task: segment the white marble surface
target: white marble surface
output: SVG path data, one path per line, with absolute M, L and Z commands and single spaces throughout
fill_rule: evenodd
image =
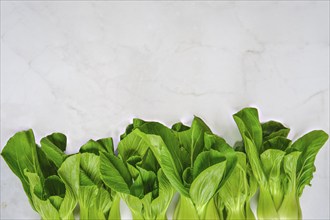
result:
M 90 138 L 99 138 L 111 135 L 117 140 L 119 135 L 134 116 L 161 121 L 169 125 L 179 120 L 189 122 L 193 114 L 201 116 L 213 129 L 232 143 L 240 137 L 231 115 L 240 108 L 251 105 L 260 108 L 262 120 L 275 119 L 281 120 L 292 128 L 291 138 L 295 138 L 312 129 L 323 129 L 329 132 L 329 2 L 185 2 L 100 2 L 76 1 L 66 2 L 47 1 L 1 1 L 1 148 L 14 133 L 23 129 L 33 128 L 38 142 L 42 136 L 57 131 L 67 134 L 71 153 Z M 307 187 L 301 199 L 304 219 L 329 219 L 329 143 L 321 151 L 316 160 L 317 171 L 312 182 L 313 188 Z M 31 210 L 20 183 L 1 158 L 1 219 L 36 219 L 38 215 Z M 123 216 L 129 218 L 126 210 Z

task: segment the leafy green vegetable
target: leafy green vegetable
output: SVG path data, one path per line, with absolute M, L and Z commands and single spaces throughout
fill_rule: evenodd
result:
M 25 168 L 26 169 L 31 172 L 35 173 L 39 176 L 44 180 L 42 172 L 39 164 L 37 152 L 37 146 L 35 143 L 34 135 L 32 130 L 25 131 L 19 132 L 12 137 L 8 141 L 1 154 L 4 159 L 10 168 L 13 172 L 21 181 L 25 192 L 28 197 L 31 204 L 35 210 L 32 200 L 32 196 L 30 190 L 30 183 L 24 172 Z
M 37 211 L 43 219 L 73 219 L 73 211 L 77 202 L 72 192 L 62 180 L 56 175 L 57 169 L 57 165 L 60 165 L 61 161 L 57 155 L 62 155 L 61 151 L 65 151 L 66 143 L 62 141 L 66 139 L 64 135 L 59 133 L 55 133 L 42 139 L 42 148 L 38 147 L 35 142 L 34 135 L 32 130 L 26 130 L 28 131 L 17 132 L 8 142 L 1 154 L 11 169 L 21 180 L 24 190 L 28 197 L 31 205 L 35 211 Z M 70 175 L 74 174 L 77 170 L 72 166 L 70 170 Z M 52 158 L 54 160 L 49 160 L 48 158 Z
M 174 191 L 159 165 L 153 153 L 150 148 L 150 144 L 153 140 L 138 130 L 134 130 L 123 138 L 118 145 L 118 157 L 104 152 L 101 153 L 100 167 L 101 177 L 105 184 L 119 193 L 130 209 L 132 213 L 133 219 L 166 219 L 166 212 L 174 193 Z M 162 141 L 159 137 L 157 141 Z
M 248 169 L 249 169 L 245 154 L 241 152 L 236 152 L 238 160 L 237 164 L 234 169 L 232 175 L 228 179 L 220 190 L 216 199 L 218 207 L 218 210 L 224 212 L 220 215 L 224 216 L 225 214 L 227 220 L 234 219 L 255 219 L 255 218 L 250 206 L 250 201 L 252 197 L 255 193 L 257 189 L 257 185 L 254 179 L 250 174 Z
M 60 133 L 53 133 L 53 134 L 46 137 L 42 138 L 40 142 L 41 144 L 41 149 L 45 154 L 48 159 L 49 160 L 53 162 L 57 169 L 59 168 L 67 156 L 64 152 L 66 149 L 66 144 L 67 140 L 65 135 Z
M 113 154 L 113 149 L 112 138 L 104 139 L 96 141 L 91 140 L 81 147 L 80 152 L 84 152 L 82 153 L 76 154 L 69 157 L 64 161 L 58 172 L 59 175 L 70 188 L 79 202 L 80 208 L 80 219 L 101 219 L 105 220 L 112 219 L 120 219 L 120 215 L 119 204 L 120 200 L 117 193 L 104 185 L 102 181 L 99 167 L 100 165 L 100 156 L 90 152 L 108 152 Z M 68 175 L 73 167 L 77 167 L 78 171 L 73 175 Z
M 253 108 L 246 108 L 233 115 L 242 136 L 246 153 L 254 175 L 260 187 L 260 192 L 257 211 L 259 219 L 285 219 L 287 218 L 298 219 L 302 218 L 301 210 L 299 200 L 305 185 L 309 185 L 315 171 L 314 162 L 317 153 L 327 140 L 329 135 L 322 131 L 312 131 L 300 138 L 291 145 L 291 140 L 286 138 L 290 130 L 278 122 L 272 121 L 260 124 L 257 110 Z
M 90 140 L 80 148 L 79 152 L 83 153 L 86 152 L 93 153 L 99 156 L 100 152 L 108 152 L 112 154 L 114 154 L 114 151 L 113 140 L 110 136 L 109 138 L 105 138 L 97 140 L 98 141 Z
M 288 138 L 290 129 L 275 120 L 260 123 L 257 108 L 245 108 L 233 115 L 242 138 L 232 147 L 222 138 L 212 133 L 211 129 L 199 117 L 194 117 L 190 127 L 179 122 L 169 128 L 160 123 L 134 119 L 132 124 L 128 125 L 115 152 L 112 138 L 105 138 L 97 140 L 90 140 L 80 148 L 79 153 L 71 155 L 66 154 L 67 139 L 64 134 L 54 133 L 41 139 L 40 146 L 36 145 L 33 130 L 19 132 L 9 139 L 1 154 L 9 167 L 22 183 L 23 188 L 33 209 L 40 214 L 42 219 L 69 220 L 74 219 L 73 212 L 78 202 L 80 209 L 80 219 L 99 219 L 103 220 L 120 219 L 120 197 L 124 200 L 132 212 L 133 219 L 148 219 L 163 220 L 167 219 L 166 212 L 176 191 L 179 193 L 179 199 L 172 219 L 210 219 L 215 220 L 256 219 L 251 209 L 251 199 L 259 188 L 257 211 L 257 219 L 302 219 L 302 212 L 299 199 L 306 185 L 310 185 L 316 169 L 314 165 L 316 155 L 328 139 L 328 134 L 320 130 L 314 130 L 293 141 Z
M 158 122 L 147 122 L 137 119 L 133 120 L 133 126 L 129 127 L 129 131 L 133 132 L 139 130 L 143 135 L 144 139 L 149 139 L 150 146 L 161 166 L 165 174 L 173 186 L 181 195 L 180 199 L 174 214 L 174 219 L 182 219 L 183 217 L 195 219 L 218 218 L 217 210 L 214 205 L 213 197 L 219 190 L 231 173 L 235 166 L 237 158 L 232 148 L 221 138 L 213 134 L 206 124 L 200 118 L 195 117 L 190 128 L 180 123 L 174 124 L 171 130 Z

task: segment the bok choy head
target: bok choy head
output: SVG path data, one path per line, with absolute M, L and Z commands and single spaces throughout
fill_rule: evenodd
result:
M 318 152 L 328 139 L 328 134 L 320 130 L 311 131 L 292 143 L 287 137 L 290 130 L 278 122 L 272 121 L 264 123 L 260 123 L 257 109 L 253 108 L 246 108 L 233 115 L 243 139 L 244 148 L 251 166 L 253 174 L 259 184 L 260 190 L 257 212 L 259 219 L 277 218 L 290 219 L 301 219 L 302 215 L 299 200 L 305 186 L 310 185 L 315 169 L 314 162 Z
M 133 219 L 166 219 L 166 212 L 174 194 L 174 190 L 171 186 L 168 180 L 164 174 L 153 152 L 150 147 L 152 139 L 147 136 L 139 130 L 136 129 L 125 136 L 118 144 L 118 157 L 114 155 L 104 152 L 101 153 L 100 169 L 101 177 L 105 184 L 119 193 L 130 209 L 132 213 Z
M 115 191 L 105 185 L 101 180 L 100 167 L 100 159 L 99 152 L 105 152 L 114 155 L 113 144 L 112 138 L 105 138 L 96 141 L 92 140 L 89 141 L 80 148 L 80 153 L 71 156 L 66 159 L 61 166 L 58 172 L 61 178 L 70 188 L 73 192 L 79 203 L 80 211 L 80 219 L 97 219 L 101 220 L 114 219 L 120 219 L 119 198 Z M 73 167 L 79 171 L 72 175 L 71 176 L 70 171 Z
M 46 137 L 41 140 L 41 148 L 36 144 L 32 129 L 26 131 L 18 132 L 8 141 L 1 154 L 10 168 L 21 181 L 25 192 L 33 209 L 40 214 L 42 219 L 73 219 L 73 211 L 76 205 L 76 198 L 71 190 L 60 178 L 57 174 L 58 168 L 67 157 L 64 152 L 66 148 L 66 136 L 60 133 L 54 133 Z M 78 171 L 74 167 L 70 170 L 68 175 L 73 175 Z
M 230 175 L 236 163 L 237 158 L 232 148 L 221 138 L 213 134 L 206 124 L 200 118 L 195 117 L 190 128 L 181 123 L 177 123 L 170 129 L 160 123 L 143 121 L 139 119 L 135 119 L 132 125 L 129 126 L 126 132 L 139 130 L 143 135 L 144 139 L 149 141 L 150 146 L 161 166 L 165 175 L 173 186 L 181 195 L 179 203 L 174 214 L 174 219 L 189 218 L 193 219 L 214 218 L 218 218 L 218 213 L 213 201 L 213 197 L 219 190 L 225 181 Z

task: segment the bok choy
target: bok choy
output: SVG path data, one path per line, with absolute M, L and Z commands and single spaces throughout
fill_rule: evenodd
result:
M 66 137 L 60 133 L 55 133 L 46 137 L 41 140 L 41 148 L 36 144 L 32 129 L 26 131 L 18 132 L 8 141 L 1 154 L 13 172 L 21 181 L 25 192 L 33 209 L 40 214 L 42 219 L 74 219 L 73 211 L 76 206 L 77 202 L 73 192 L 57 174 L 58 168 L 66 157 L 64 153 L 66 146 Z M 79 171 L 73 166 L 66 174 L 71 176 L 76 174 Z
M 58 171 L 60 177 L 70 188 L 74 193 L 80 205 L 80 219 L 96 219 L 101 220 L 116 219 L 120 219 L 120 208 L 119 210 L 120 199 L 117 193 L 102 182 L 99 166 L 100 166 L 100 159 L 99 152 L 105 152 L 114 155 L 112 138 L 106 138 L 95 141 L 91 140 L 81 147 L 80 153 L 71 156 L 66 159 L 61 166 Z M 69 175 L 70 171 L 74 166 L 79 171 L 74 175 Z
M 237 158 L 232 148 L 221 138 L 213 134 L 206 124 L 200 118 L 195 117 L 190 128 L 180 123 L 175 124 L 172 130 L 159 123 L 155 122 L 146 122 L 138 119 L 134 119 L 133 123 L 127 130 L 138 130 L 142 132 L 144 137 L 149 140 L 151 147 L 165 174 L 174 188 L 180 193 L 180 198 L 174 213 L 174 219 L 219 219 L 217 208 L 214 203 L 214 197 L 231 173 L 235 166 Z
M 42 219 L 74 220 L 73 212 L 78 203 L 80 219 L 107 220 L 120 219 L 120 198 L 126 203 L 132 214 L 134 220 L 146 219 L 163 220 L 167 219 L 167 212 L 176 191 L 180 196 L 175 207 L 173 219 L 226 220 L 243 219 L 302 219 L 300 199 L 306 185 L 310 185 L 316 168 L 314 164 L 317 154 L 328 139 L 328 134 L 320 130 L 314 130 L 293 141 L 288 138 L 290 129 L 278 121 L 260 122 L 257 108 L 245 108 L 233 115 L 242 138 L 232 147 L 222 138 L 213 133 L 201 118 L 194 117 L 190 127 L 179 122 L 170 128 L 160 123 L 134 119 L 121 136 L 116 152 L 112 138 L 104 138 L 96 141 L 90 140 L 80 148 L 79 152 L 70 155 L 66 154 L 67 140 L 64 134 L 54 133 L 41 139 L 39 147 L 36 143 L 32 130 L 19 132 L 9 139 L 1 154 L 11 170 L 20 180 L 32 208 L 39 213 Z M 251 200 L 257 194 L 257 212 L 255 217 L 251 207 Z
M 150 148 L 150 140 L 144 136 L 144 134 L 138 130 L 134 130 L 118 143 L 118 157 L 105 152 L 101 152 L 100 169 L 101 177 L 105 184 L 119 193 L 121 197 L 126 203 L 130 209 L 134 220 L 141 219 L 155 219 L 163 220 L 167 219 L 166 212 L 174 194 L 174 190 L 162 170 L 156 158 Z
M 315 170 L 314 161 L 318 152 L 328 139 L 328 135 L 323 131 L 319 130 L 311 131 L 300 138 L 293 143 L 287 136 L 290 130 L 278 122 L 272 121 L 261 124 L 259 121 L 258 112 L 256 108 L 246 108 L 233 115 L 234 119 L 238 127 L 243 139 L 245 151 L 252 169 L 253 174 L 257 181 L 260 188 L 257 211 L 258 219 L 302 219 L 301 209 L 299 199 L 305 186 L 310 184 Z

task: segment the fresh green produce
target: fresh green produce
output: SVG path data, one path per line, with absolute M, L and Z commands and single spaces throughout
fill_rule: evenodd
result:
M 226 219 L 230 220 L 235 219 L 256 219 L 251 209 L 250 205 L 251 199 L 257 191 L 257 183 L 251 172 L 251 170 L 247 161 L 245 153 L 241 152 L 235 152 L 238 159 L 237 165 L 236 165 L 232 174 L 231 175 L 221 188 L 216 198 L 216 204 L 218 208 L 221 219 Z
M 118 157 L 108 153 L 104 152 L 101 153 L 101 161 L 100 165 L 101 177 L 106 185 L 120 193 L 122 199 L 126 202 L 132 213 L 133 219 L 155 219 L 163 220 L 167 219 L 166 212 L 169 205 L 175 192 L 162 170 L 153 153 L 150 148 L 150 140 L 143 137 L 145 135 L 138 130 L 134 130 L 119 142 L 118 147 Z
M 148 141 L 165 174 L 173 186 L 180 194 L 180 199 L 174 214 L 174 219 L 219 219 L 217 208 L 214 203 L 214 196 L 219 190 L 234 169 L 237 158 L 232 148 L 221 138 L 213 134 L 206 124 L 200 118 L 195 117 L 190 128 L 180 123 L 175 124 L 172 130 L 159 123 L 155 122 L 147 122 L 137 119 L 133 121 L 133 124 L 128 127 L 126 133 L 131 130 L 136 131 L 137 129 L 143 138 Z
M 327 140 L 329 136 L 323 131 L 318 130 L 307 133 L 292 144 L 290 140 L 286 138 L 290 130 L 278 122 L 272 121 L 261 124 L 259 121 L 258 112 L 256 108 L 246 108 L 233 115 L 243 139 L 245 150 L 254 176 L 259 184 L 260 190 L 257 212 L 258 219 L 302 219 L 302 215 L 299 200 L 305 186 L 310 185 L 315 169 L 314 162 L 317 153 Z
M 179 122 L 169 128 L 160 123 L 134 119 L 122 136 L 115 153 L 112 138 L 89 141 L 81 147 L 78 153 L 70 155 L 65 154 L 67 142 L 66 135 L 59 133 L 54 133 L 41 139 L 39 147 L 36 143 L 32 130 L 19 132 L 9 139 L 1 154 L 11 170 L 21 180 L 23 188 L 33 209 L 40 214 L 42 219 L 74 220 L 73 212 L 78 203 L 80 208 L 80 219 L 106 220 L 120 219 L 120 198 L 125 202 L 131 211 L 134 220 L 146 219 L 163 220 L 167 219 L 166 213 L 175 193 L 179 192 L 179 199 L 175 209 L 173 219 L 210 219 L 215 220 L 256 219 L 251 209 L 251 200 L 258 190 L 257 219 L 303 219 L 299 200 L 306 185 L 310 185 L 316 169 L 314 165 L 316 155 L 328 139 L 328 134 L 320 130 L 314 130 L 293 141 L 288 138 L 290 129 L 279 122 L 273 121 L 260 123 L 257 108 L 245 108 L 233 115 L 242 137 L 233 148 L 222 138 L 213 133 L 207 125 L 196 116 L 189 127 Z
M 68 157 L 62 164 L 58 171 L 58 173 L 61 178 L 70 188 L 73 192 L 79 203 L 80 209 L 80 219 L 96 219 L 101 220 L 116 219 L 120 219 L 120 211 L 119 207 L 120 199 L 117 193 L 106 186 L 102 181 L 99 167 L 100 163 L 100 158 L 99 153 L 104 151 L 114 156 L 113 143 L 112 138 L 106 138 L 95 141 L 91 140 L 80 148 L 80 153 Z M 74 167 L 79 171 L 73 174 L 72 176 L 69 171 Z
M 55 133 L 46 137 L 41 140 L 41 149 L 35 142 L 34 135 L 32 130 L 28 130 L 26 131 L 18 132 L 8 141 L 1 154 L 11 169 L 21 181 L 25 192 L 33 209 L 40 214 L 42 219 L 74 219 L 73 215 L 73 211 L 77 203 L 74 195 L 70 188 L 60 178 L 57 174 L 57 170 L 65 158 L 67 157 L 64 153 L 66 146 L 66 137 L 60 133 Z M 73 167 L 66 174 L 71 176 L 76 174 L 79 170 Z

